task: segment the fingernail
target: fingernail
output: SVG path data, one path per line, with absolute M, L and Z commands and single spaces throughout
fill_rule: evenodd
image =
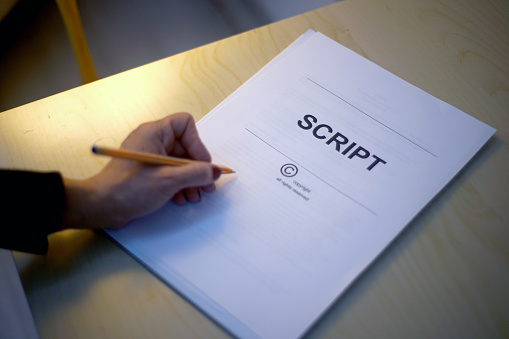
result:
M 220 168 L 216 166 L 213 166 L 213 178 L 214 182 L 216 180 L 220 177 L 222 172 Z

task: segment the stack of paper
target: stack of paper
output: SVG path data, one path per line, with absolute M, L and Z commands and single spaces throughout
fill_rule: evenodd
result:
M 233 168 L 238 174 L 222 176 L 215 193 L 203 196 L 202 202 L 181 207 L 169 204 L 156 214 L 136 221 L 121 230 L 108 232 L 121 246 L 232 334 L 244 338 L 292 338 L 302 336 L 310 327 L 416 215 L 457 173 L 494 133 L 494 129 L 409 84 L 319 33 L 309 32 L 300 38 L 198 123 L 200 134 L 213 156 L 213 161 Z

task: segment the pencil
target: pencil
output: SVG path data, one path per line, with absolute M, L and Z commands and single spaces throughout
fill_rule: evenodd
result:
M 97 146 L 94 145 L 92 148 L 92 152 L 96 154 L 136 161 L 147 164 L 155 165 L 178 166 L 189 164 L 198 161 L 189 159 L 146 153 L 142 152 L 119 149 Z M 227 167 L 218 165 L 214 165 L 221 169 L 222 174 L 229 174 L 236 172 Z

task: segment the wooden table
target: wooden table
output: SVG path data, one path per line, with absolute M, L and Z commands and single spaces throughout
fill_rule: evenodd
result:
M 137 68 L 0 114 L 0 166 L 7 167 L 62 171 L 63 175 L 81 178 L 91 175 L 103 166 L 107 159 L 91 156 L 90 145 L 99 139 L 116 146 L 139 123 L 180 111 L 189 111 L 198 119 L 208 112 L 301 34 L 310 28 L 321 32 L 411 83 L 498 129 L 496 135 L 486 146 L 410 225 L 407 229 L 327 313 L 310 333 L 308 337 L 479 338 L 509 337 L 509 181 L 506 177 L 509 172 L 509 2 L 502 0 L 346 0 L 336 4 Z M 45 256 L 14 253 L 30 306 L 41 338 L 151 338 L 186 337 L 221 338 L 229 335 L 101 234 L 90 231 L 68 231 L 50 236 L 50 252 Z

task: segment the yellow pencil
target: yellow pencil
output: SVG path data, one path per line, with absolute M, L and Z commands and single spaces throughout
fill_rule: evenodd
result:
M 196 160 L 167 156 L 165 156 L 147 153 L 134 151 L 119 149 L 97 146 L 94 145 L 92 148 L 92 152 L 96 154 L 104 155 L 112 157 L 119 158 L 136 161 L 147 164 L 156 165 L 178 166 L 183 165 L 189 164 L 196 161 Z M 231 169 L 224 166 L 214 165 L 221 169 L 222 174 L 227 174 L 236 173 Z

